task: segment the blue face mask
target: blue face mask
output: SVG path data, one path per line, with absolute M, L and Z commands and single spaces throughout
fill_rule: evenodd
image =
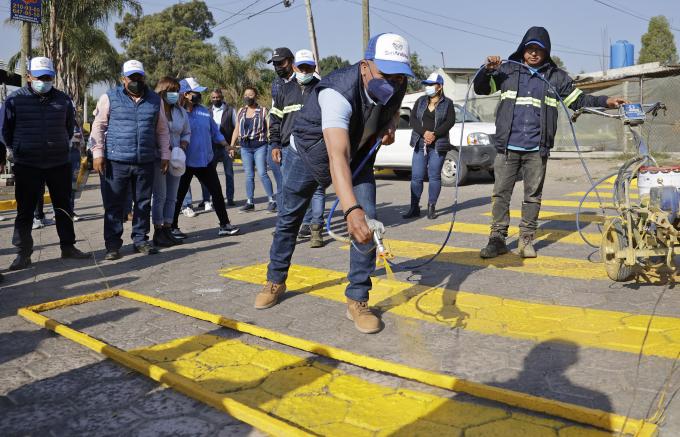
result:
M 367 90 L 372 99 L 384 106 L 386 105 L 394 94 L 394 87 L 388 80 L 374 78 L 369 81 Z
M 296 72 L 295 75 L 296 75 L 296 79 L 298 83 L 303 85 L 308 83 L 313 79 L 314 75 L 313 73 L 308 73 Z
M 46 81 L 36 80 L 38 79 L 31 81 L 31 86 L 33 90 L 40 94 L 44 94 L 48 92 L 52 89 L 52 82 L 50 81 Z
M 178 102 L 179 97 L 179 93 L 177 92 L 167 92 L 165 98 L 165 99 L 168 104 L 173 105 Z

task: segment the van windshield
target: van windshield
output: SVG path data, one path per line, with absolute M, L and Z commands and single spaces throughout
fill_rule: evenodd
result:
M 462 106 L 454 103 L 456 119 L 456 123 L 463 122 L 463 115 L 465 111 L 465 122 L 481 122 L 479 116 L 469 110 L 464 111 Z

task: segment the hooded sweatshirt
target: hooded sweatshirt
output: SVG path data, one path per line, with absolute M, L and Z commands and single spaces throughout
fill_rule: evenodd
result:
M 507 150 L 539 150 L 542 156 L 548 156 L 553 145 L 557 126 L 557 118 L 560 108 L 559 97 L 563 100 L 566 106 L 574 110 L 584 106 L 606 106 L 607 96 L 590 96 L 574 86 L 573 81 L 564 70 L 559 69 L 551 57 L 551 44 L 549 34 L 544 27 L 532 27 L 526 33 L 515 52 L 510 55 L 508 59 L 523 63 L 523 53 L 528 42 L 537 41 L 545 47 L 546 55 L 546 62 L 533 72 L 524 67 L 509 63 L 504 63 L 495 71 L 486 71 L 476 76 L 474 84 L 476 94 L 486 95 L 501 91 L 499 104 L 496 117 L 496 131 L 494 142 L 497 152 L 506 154 Z M 541 77 L 548 81 L 549 86 Z

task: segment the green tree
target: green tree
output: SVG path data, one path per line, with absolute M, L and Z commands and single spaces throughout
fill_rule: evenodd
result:
M 671 32 L 669 23 L 666 17 L 661 15 L 653 17 L 649 20 L 648 31 L 641 38 L 641 49 L 639 55 L 638 63 L 660 62 L 661 63 L 678 63 L 678 56 L 673 34 Z
M 422 65 L 419 56 L 416 51 L 410 54 L 411 68 L 413 72 L 415 77 L 408 79 L 408 85 L 407 92 L 414 92 L 421 91 L 423 87 L 421 81 L 425 79 L 430 74 L 434 71 L 435 67 L 429 67 Z
M 343 68 L 351 65 L 349 61 L 344 59 L 339 56 L 335 55 L 331 55 L 323 58 L 319 61 L 319 68 L 321 76 L 323 77 L 327 75 L 333 71 L 337 69 Z
M 177 77 L 186 76 L 200 65 L 215 63 L 217 56 L 217 51 L 214 46 L 204 41 L 212 36 L 211 27 L 215 25 L 212 14 L 204 2 L 195 0 L 191 2 L 176 4 L 158 13 L 144 16 L 129 14 L 125 15 L 122 22 L 115 25 L 116 37 L 122 40 L 126 58 L 139 60 L 144 64 L 147 75 L 152 82 L 166 75 Z

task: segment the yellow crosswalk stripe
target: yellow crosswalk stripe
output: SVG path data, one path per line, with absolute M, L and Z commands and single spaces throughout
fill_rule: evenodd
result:
M 611 191 L 599 190 L 598 194 L 600 198 L 604 200 L 608 200 L 613 199 L 613 194 Z M 585 195 L 586 191 L 579 191 L 575 192 L 569 193 L 564 196 L 571 197 L 577 197 L 581 198 Z M 597 199 L 597 194 L 593 192 L 588 194 L 588 198 Z M 632 199 L 639 199 L 639 195 L 631 192 L 630 197 Z
M 540 254 L 537 258 L 525 259 L 512 252 L 492 259 L 483 259 L 479 257 L 479 249 L 446 246 L 435 262 L 495 269 L 499 269 L 516 272 L 549 276 L 587 280 L 604 280 L 609 281 L 602 264 L 580 259 L 550 256 Z M 387 240 L 387 244 L 396 257 L 415 259 L 427 259 L 439 249 L 439 244 L 397 240 Z M 350 246 L 343 246 L 342 249 L 348 250 Z
M 539 220 L 552 221 L 576 222 L 576 214 L 553 211 L 545 211 L 541 210 L 539 214 Z M 581 223 L 604 223 L 604 216 L 594 214 L 591 212 L 585 212 L 580 215 L 579 219 Z M 510 214 L 511 218 L 522 218 L 521 210 L 510 210 Z M 482 214 L 485 216 L 490 217 L 493 215 L 489 212 Z
M 544 240 L 562 243 L 578 245 L 584 245 L 586 244 L 579 235 L 577 231 L 562 230 L 546 228 L 539 228 L 536 233 L 535 240 Z M 489 235 L 489 225 L 459 222 L 455 222 L 454 232 L 467 233 L 481 235 Z M 429 226 L 424 229 L 432 231 L 447 232 L 451 224 L 445 223 Z M 584 232 L 584 235 L 591 243 L 598 244 L 601 238 L 601 233 Z M 519 235 L 519 228 L 516 226 L 510 226 L 509 231 L 509 236 Z
M 585 347 L 599 348 L 638 354 L 650 316 L 603 310 L 545 304 L 421 285 L 381 278 L 373 278 L 373 287 L 370 293 L 370 304 L 384 311 L 400 316 L 490 335 L 535 341 L 569 341 Z M 292 265 L 286 283 L 288 290 L 338 302 L 345 302 L 344 292 L 347 282 L 345 273 L 321 268 Z M 674 359 L 680 351 L 680 318 L 655 316 L 643 350 L 644 354 Z M 263 284 L 266 280 L 266 263 L 250 266 L 225 269 L 220 272 L 221 276 L 250 283 Z
M 613 186 L 614 183 L 616 179 L 616 175 L 611 177 L 605 180 L 599 187 Z M 633 187 L 637 188 L 637 179 L 633 179 L 631 182 L 631 187 Z

